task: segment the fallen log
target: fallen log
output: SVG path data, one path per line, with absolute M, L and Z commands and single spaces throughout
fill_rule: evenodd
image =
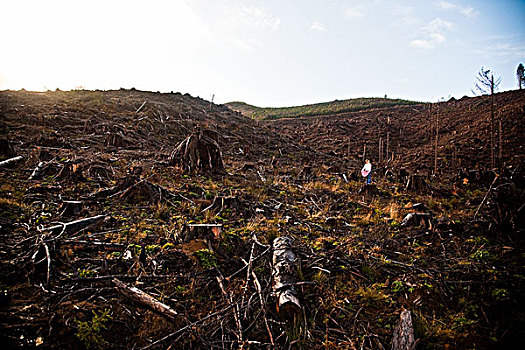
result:
M 178 313 L 165 304 L 159 301 L 148 294 L 135 287 L 129 285 L 115 278 L 112 281 L 115 285 L 120 293 L 133 300 L 140 304 L 144 305 L 163 316 L 171 320 L 175 319 Z
M 91 225 L 98 223 L 107 217 L 107 216 L 103 214 L 87 218 L 77 220 L 66 223 L 63 223 L 45 228 L 41 228 L 38 230 L 42 232 L 47 231 L 51 231 L 51 233 L 63 233 L 68 234 L 73 232 L 77 232 Z
M 277 299 L 277 311 L 284 319 L 293 319 L 299 314 L 302 309 L 295 286 L 296 273 L 295 272 L 298 259 L 292 250 L 291 238 L 287 237 L 279 237 L 274 240 L 273 245 L 273 269 L 272 273 L 273 281 L 273 292 Z
M 12 163 L 19 161 L 24 158 L 21 156 L 16 156 L 18 157 L 11 158 L 0 162 L 0 167 L 6 166 Z
M 396 325 L 394 330 L 391 350 L 410 350 L 414 349 L 416 344 L 411 314 L 410 310 L 405 309 L 401 312 L 399 321 Z

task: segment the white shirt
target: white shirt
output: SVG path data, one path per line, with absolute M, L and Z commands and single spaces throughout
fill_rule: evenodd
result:
M 363 168 L 362 170 L 366 172 L 370 172 L 372 167 L 371 164 L 372 163 L 366 163 Z

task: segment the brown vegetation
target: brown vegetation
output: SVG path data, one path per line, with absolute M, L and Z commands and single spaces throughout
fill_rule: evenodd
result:
M 524 250 L 525 156 L 523 140 L 525 93 L 517 91 L 495 94 L 496 115 L 502 123 L 502 155 L 496 168 L 490 170 L 490 102 L 487 97 L 467 98 L 434 104 L 432 113 L 439 113 L 438 166 L 434 173 L 436 129 L 431 129 L 428 106 L 420 104 L 370 109 L 327 116 L 255 121 L 228 109 L 188 95 L 119 90 L 115 91 L 0 92 L 0 161 L 21 157 L 0 167 L 0 336 L 5 347 L 74 348 L 244 348 L 367 349 L 406 348 L 435 349 L 462 348 L 513 348 L 523 337 Z M 364 148 L 373 165 L 373 185 L 366 187 L 358 172 L 362 165 Z

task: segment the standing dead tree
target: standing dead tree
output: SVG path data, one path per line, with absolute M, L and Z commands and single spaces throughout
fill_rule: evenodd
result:
M 203 130 L 196 128 L 192 134 L 179 144 L 170 156 L 170 165 L 180 165 L 186 171 L 192 173 L 224 173 L 225 171 L 221 152 L 218 140 L 218 132 L 209 129 Z
M 517 70 L 516 74 L 519 88 L 521 90 L 523 85 L 525 85 L 525 68 L 523 64 L 521 63 L 520 63 L 517 69 Z
M 482 67 L 478 73 L 476 78 L 477 82 L 475 85 L 475 90 L 483 95 L 490 94 L 491 98 L 491 110 L 490 129 L 491 167 L 494 168 L 495 166 L 495 131 L 494 118 L 495 110 L 494 97 L 494 93 L 498 88 L 501 81 L 501 77 L 495 77 L 491 70 L 486 70 Z

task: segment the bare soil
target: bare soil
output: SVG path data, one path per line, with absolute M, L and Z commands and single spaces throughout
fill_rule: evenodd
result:
M 421 104 L 366 110 L 335 115 L 255 121 L 232 110 L 188 95 L 121 90 L 54 92 L 0 91 L 0 161 L 20 156 L 24 157 L 0 168 L 0 335 L 5 348 L 235 348 L 376 349 L 389 348 L 402 310 L 410 310 L 417 349 L 514 349 L 525 334 L 524 283 L 525 152 L 524 148 L 525 94 L 521 90 L 496 94 L 496 144 L 499 148 L 499 123 L 501 119 L 501 158 L 497 147 L 494 168 L 491 163 L 490 97 L 465 98 L 429 105 Z M 225 172 L 189 172 L 170 161 L 170 155 L 196 128 L 217 131 Z M 278 311 L 272 272 L 272 242 L 277 237 L 290 236 L 295 257 L 290 277 L 301 307 L 286 315 Z M 143 291 L 176 312 L 176 318 L 154 310 L 119 291 L 115 278 Z M 362 166 L 364 146 L 373 166 L 373 184 L 367 187 L 358 173 Z M 88 225 L 70 222 L 99 215 Z M 437 169 L 435 164 L 437 119 Z

